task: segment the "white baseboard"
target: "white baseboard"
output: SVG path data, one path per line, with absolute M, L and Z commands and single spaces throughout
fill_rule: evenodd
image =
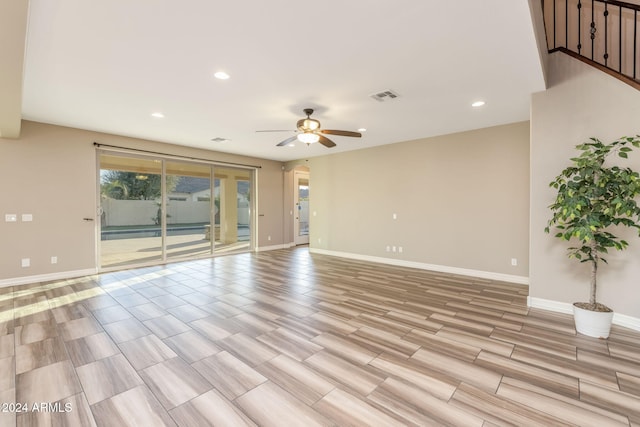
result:
M 258 247 L 256 248 L 256 252 L 262 252 L 275 250 L 284 249 L 291 247 L 289 244 L 282 244 L 278 245 L 275 245 Z
M 614 312 L 613 323 L 614 324 L 621 326 L 638 331 L 640 331 L 640 319 L 630 316 L 617 313 Z
M 529 285 L 529 278 L 524 276 L 509 275 L 505 274 L 445 266 L 402 260 L 379 257 L 328 250 L 313 248 L 308 250 L 313 253 L 372 262 L 392 265 L 419 269 L 460 275 L 480 278 L 507 282 L 526 285 Z
M 263 252 L 272 251 L 276 251 L 279 249 L 285 249 L 289 246 L 283 245 L 272 245 L 270 246 L 261 246 L 256 248 L 256 252 Z
M 573 314 L 573 307 L 571 303 L 567 303 L 550 300 L 528 296 L 527 299 L 527 305 L 532 308 L 537 308 L 560 313 L 569 314 Z
M 527 302 L 529 307 L 542 309 L 557 312 L 568 314 L 573 314 L 573 303 L 568 303 L 532 297 L 529 296 Z M 640 331 L 640 319 L 630 316 L 617 313 L 614 312 L 613 320 L 613 324 L 621 326 L 638 331 Z
M 0 288 L 4 287 L 36 283 L 57 280 L 61 280 L 92 275 L 97 273 L 97 269 L 86 269 L 84 270 L 80 270 L 60 272 L 38 275 L 26 276 L 9 279 L 0 279 Z

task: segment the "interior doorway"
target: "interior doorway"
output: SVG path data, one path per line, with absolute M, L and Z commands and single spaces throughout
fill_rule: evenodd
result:
M 309 172 L 303 171 L 294 171 L 294 241 L 295 245 L 300 245 L 309 244 L 309 205 L 310 197 Z

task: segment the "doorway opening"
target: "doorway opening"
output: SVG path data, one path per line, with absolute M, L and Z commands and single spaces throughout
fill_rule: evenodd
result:
M 295 245 L 300 245 L 309 244 L 309 207 L 310 197 L 309 172 L 303 171 L 294 171 L 294 241 Z

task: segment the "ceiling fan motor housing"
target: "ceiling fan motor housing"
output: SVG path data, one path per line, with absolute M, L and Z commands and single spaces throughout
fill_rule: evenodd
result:
M 302 132 L 313 132 L 319 129 L 320 127 L 320 122 L 317 120 L 309 118 L 305 118 L 305 119 L 298 120 L 297 125 L 297 129 Z

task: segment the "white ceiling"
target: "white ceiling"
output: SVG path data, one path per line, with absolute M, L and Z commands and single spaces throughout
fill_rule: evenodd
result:
M 219 0 L 30 0 L 24 77 L 22 115 L 25 119 L 283 161 L 327 154 L 524 120 L 529 120 L 530 93 L 544 90 L 544 80 L 527 0 L 326 0 L 317 2 L 286 0 L 243 0 L 223 2 Z M 328 149 L 318 144 L 277 148 L 276 144 L 294 133 L 256 133 L 256 129 L 294 129 L 306 106 L 317 109 L 313 117 L 321 121 L 323 129 L 366 130 L 362 138 L 332 137 L 338 147 Z M 376 102 L 369 95 L 390 88 L 401 96 L 390 102 Z M 222 69 L 232 76 L 223 82 L 212 75 Z M 481 99 L 487 104 L 474 110 L 470 102 Z M 229 138 L 229 143 L 211 142 L 214 137 Z M 152 112 L 163 112 L 165 119 L 151 118 Z

